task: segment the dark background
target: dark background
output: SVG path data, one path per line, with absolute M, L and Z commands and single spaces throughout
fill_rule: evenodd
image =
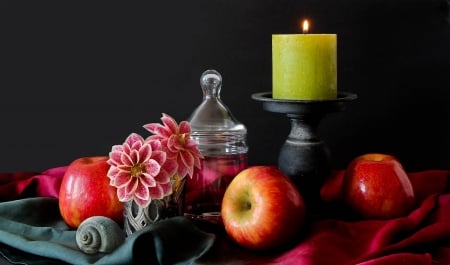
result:
M 208 69 L 217 69 L 223 76 L 222 98 L 236 117 L 248 127 L 249 164 L 273 164 L 277 162 L 278 152 L 290 129 L 289 121 L 284 115 L 263 111 L 260 103 L 250 99 L 253 93 L 271 91 L 271 33 L 298 33 L 297 22 L 306 17 L 312 21 L 311 33 L 338 33 L 338 90 L 356 93 L 359 99 L 350 103 L 345 111 L 327 115 L 320 124 L 319 134 L 331 149 L 334 168 L 342 168 L 355 156 L 368 152 L 381 152 L 395 154 L 409 171 L 437 168 L 450 169 L 450 26 L 447 0 L 373 0 L 369 1 L 295 0 L 196 0 L 188 1 L 167 1 L 154 1 L 150 4 L 108 1 L 2 1 L 0 5 L 0 92 L 0 171 L 39 171 L 67 164 L 80 156 L 107 155 L 112 145 L 121 144 L 131 132 L 148 135 L 141 125 L 159 121 L 162 111 L 179 120 L 186 119 L 203 99 L 199 83 L 201 73 Z

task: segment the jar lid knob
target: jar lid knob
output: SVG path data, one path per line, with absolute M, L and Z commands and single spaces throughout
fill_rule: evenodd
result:
M 218 71 L 211 69 L 203 72 L 200 79 L 200 83 L 203 93 L 204 97 L 208 98 L 213 97 L 221 98 L 220 97 L 220 91 L 222 83 L 222 77 Z

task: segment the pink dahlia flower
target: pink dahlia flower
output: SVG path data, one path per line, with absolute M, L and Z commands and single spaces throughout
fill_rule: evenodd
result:
M 191 133 L 191 128 L 189 122 L 183 121 L 179 124 L 170 116 L 164 113 L 163 112 L 161 119 L 163 124 L 155 123 L 150 123 L 142 126 L 154 135 L 148 136 L 148 139 L 153 140 L 159 140 L 163 146 L 163 150 L 167 153 L 168 159 L 177 161 L 177 173 L 180 178 L 184 178 L 187 174 L 192 178 L 195 168 L 199 169 L 201 166 L 200 159 L 203 157 L 199 150 L 195 141 L 191 139 L 190 135 Z
M 176 161 L 169 159 L 162 147 L 161 142 L 155 139 L 148 139 L 144 140 L 142 136 L 132 132 L 126 139 L 123 145 L 114 145 L 109 155 L 108 163 L 110 168 L 107 174 L 110 179 L 110 184 L 117 188 L 117 194 L 120 201 L 124 202 L 129 201 L 134 199 L 136 203 L 142 207 L 147 207 L 150 203 L 152 199 L 160 199 L 172 193 L 171 177 L 176 173 L 177 166 Z

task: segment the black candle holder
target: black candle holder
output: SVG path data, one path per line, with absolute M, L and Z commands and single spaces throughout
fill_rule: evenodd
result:
M 325 142 L 318 138 L 317 128 L 323 117 L 329 113 L 334 112 L 343 111 L 347 103 L 357 98 L 356 94 L 345 92 L 338 92 L 337 99 L 311 100 L 293 100 L 273 99 L 271 91 L 252 94 L 252 99 L 262 102 L 263 109 L 270 112 L 281 113 L 285 114 L 291 121 L 291 130 L 286 140 L 280 150 L 278 161 L 278 166 L 280 170 L 291 178 L 294 182 L 303 196 L 307 205 L 314 207 L 315 204 L 320 203 L 320 189 L 324 181 L 331 171 L 331 157 L 329 149 Z

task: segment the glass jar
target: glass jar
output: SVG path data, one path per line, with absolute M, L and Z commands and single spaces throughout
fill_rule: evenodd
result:
M 247 156 L 248 148 L 246 142 L 247 131 L 246 126 L 238 121 L 233 115 L 225 104 L 221 101 L 220 96 L 222 81 L 221 75 L 216 70 L 207 70 L 201 75 L 200 82 L 203 93 L 203 101 L 194 111 L 188 119 L 192 129 L 191 136 L 197 143 L 200 151 L 204 157 L 200 170 L 194 174 L 193 178 L 186 178 L 184 206 L 184 215 L 193 219 L 198 219 L 210 221 L 214 223 L 221 223 L 221 218 L 220 214 L 223 195 L 227 187 L 234 177 L 241 171 L 247 167 Z

